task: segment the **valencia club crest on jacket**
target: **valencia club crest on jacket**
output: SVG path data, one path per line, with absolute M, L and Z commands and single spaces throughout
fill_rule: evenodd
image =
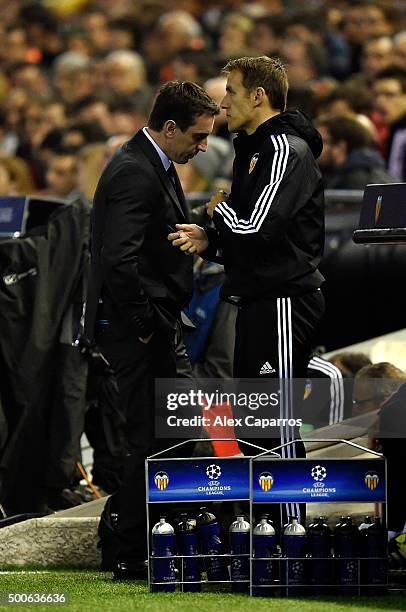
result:
M 250 161 L 249 169 L 249 173 L 250 175 L 253 171 L 255 167 L 259 157 L 259 153 L 255 153 L 252 157 Z

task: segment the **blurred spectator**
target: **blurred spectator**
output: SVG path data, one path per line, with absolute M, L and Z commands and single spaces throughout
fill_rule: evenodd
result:
M 360 369 L 355 376 L 354 380 L 353 395 L 353 407 L 352 416 L 358 416 L 362 414 L 376 410 L 398 389 L 402 382 L 406 380 L 406 374 L 401 370 L 392 364 L 387 362 L 383 362 L 366 366 Z
M 9 126 L 7 120 L 7 116 L 3 109 L 0 108 L 0 154 L 14 154 L 17 148 L 18 144 L 18 138 L 16 134 L 9 130 Z
M 61 54 L 55 61 L 53 65 L 53 74 L 55 87 L 63 102 L 69 105 L 73 105 L 83 98 L 92 94 L 94 88 L 91 65 L 91 61 L 86 55 L 72 51 Z
M 5 122 L 9 131 L 16 139 L 16 149 L 21 136 L 19 133 L 23 125 L 25 112 L 28 105 L 28 95 L 22 88 L 15 88 L 10 90 L 3 103 L 3 108 L 5 115 Z
M 218 46 L 221 56 L 226 59 L 248 55 L 252 55 L 253 51 L 249 49 L 250 36 L 253 26 L 252 20 L 248 16 L 241 14 L 235 13 L 226 16 L 220 26 L 220 34 L 218 42 Z
M 339 368 L 343 375 L 344 376 L 353 378 L 360 369 L 366 366 L 372 365 L 372 362 L 366 354 L 358 352 L 344 352 L 335 353 L 329 357 L 329 361 Z
M 70 24 L 64 31 L 64 40 L 66 51 L 75 52 L 90 57 L 94 54 L 94 48 L 88 31 L 82 26 Z
M 31 154 L 39 146 L 48 132 L 50 127 L 46 113 L 47 106 L 47 102 L 39 98 L 35 99 L 31 98 L 28 106 L 25 111 L 24 121 L 22 135 L 23 136 L 22 141 L 26 143 L 31 149 Z
M 16 154 L 28 163 L 35 185 L 40 189 L 44 187 L 44 171 L 39 152 L 42 143 L 52 127 L 48 120 L 46 112 L 47 104 L 46 100 L 28 98 L 26 108 L 24 109 L 22 123 L 17 126 L 17 132 L 19 140 Z
M 112 102 L 110 107 L 112 120 L 112 125 L 111 134 L 128 134 L 129 138 L 135 132 L 146 125 L 149 114 L 151 97 L 148 92 L 138 92 L 130 98 L 118 99 Z
M 282 57 L 286 65 L 290 86 L 293 87 L 312 84 L 313 86 L 325 75 L 327 66 L 325 52 L 322 45 L 312 42 L 299 39 L 291 39 L 287 38 L 282 45 L 281 51 Z
M 14 25 L 7 28 L 5 35 L 0 38 L 0 58 L 3 64 L 9 67 L 11 67 L 16 64 L 27 62 L 28 45 L 27 34 L 23 27 Z
M 68 149 L 61 149 L 55 152 L 49 161 L 46 173 L 46 188 L 42 195 L 50 196 L 70 200 L 74 199 L 79 195 L 78 186 L 78 162 L 76 154 Z
M 0 197 L 11 195 L 15 195 L 15 188 L 12 179 L 11 174 L 7 166 L 4 162 L 4 160 L 0 158 Z
M 52 157 L 54 153 L 60 149 L 62 145 L 62 139 L 64 135 L 64 130 L 60 128 L 54 128 L 49 131 L 39 146 L 38 150 L 38 154 L 39 160 L 44 166 L 49 162 Z
M 20 158 L 12 156 L 9 156 L 0 158 L 0 164 L 2 168 L 2 195 L 16 194 L 20 195 L 32 194 L 34 191 L 34 186 L 28 165 Z
M 376 109 L 381 115 L 383 119 L 390 128 L 387 146 L 387 166 L 390 173 L 399 180 L 406 181 L 406 69 L 393 66 L 382 71 L 377 74 L 373 89 Z
M 116 95 L 131 97 L 136 91 L 148 89 L 148 85 L 146 81 L 146 74 L 144 62 L 141 56 L 134 51 L 126 50 L 118 50 L 108 54 L 104 61 L 105 79 L 105 86 L 112 89 Z
M 99 121 L 79 121 L 72 124 L 63 131 L 61 143 L 63 147 L 66 147 L 77 150 L 86 145 L 94 143 L 102 143 L 107 139 L 107 135 Z
M 359 0 L 349 5 L 344 11 L 343 26 L 343 33 L 346 39 L 351 46 L 351 72 L 357 73 L 360 69 L 360 65 L 362 49 L 365 42 L 377 36 L 390 35 L 393 30 L 393 25 L 386 9 L 381 3 L 374 3 L 367 0 Z
M 377 73 L 386 68 L 392 63 L 393 59 L 392 53 L 393 49 L 393 44 L 392 39 L 388 36 L 381 36 L 367 40 L 363 47 L 361 61 L 361 73 L 354 78 L 359 79 L 361 83 L 369 86 L 370 87 L 373 83 Z
M 54 99 L 49 99 L 47 103 L 46 107 L 44 111 L 45 118 L 48 125 L 49 130 L 59 128 L 64 128 L 67 124 L 68 119 L 66 113 L 66 108 L 62 101 Z
M 277 14 L 275 15 L 267 15 L 258 18 L 254 21 L 252 30 L 250 34 L 249 46 L 257 51 L 262 55 L 272 56 L 278 54 L 281 47 L 286 25 L 286 18 L 282 15 Z
M 373 365 L 370 359 L 365 353 L 349 352 L 338 352 L 328 358 L 328 361 L 340 371 L 342 376 L 342 386 L 344 393 L 341 392 L 340 400 L 342 401 L 342 395 L 344 399 L 343 414 L 344 419 L 352 417 L 353 403 L 353 393 L 354 377 L 359 370 L 365 366 Z
M 115 19 L 109 21 L 110 41 L 111 50 L 134 50 L 139 46 L 140 38 L 140 23 L 134 19 L 131 19 L 127 17 L 123 17 Z
M 142 44 L 144 55 L 148 64 L 149 81 L 155 84 L 176 78 L 173 63 L 179 52 L 190 49 L 199 50 L 206 48 L 206 42 L 201 25 L 191 14 L 183 10 L 170 10 L 160 15 L 154 22 L 144 39 Z
M 334 88 L 325 95 L 319 98 L 317 116 L 320 117 L 326 115 L 345 116 L 354 114 L 363 114 L 370 115 L 373 107 L 373 101 L 370 93 L 363 84 L 347 81 L 347 82 Z
M 87 122 L 98 122 L 100 125 L 107 134 L 111 134 L 113 129 L 111 112 L 110 107 L 106 100 L 100 96 L 93 95 L 82 99 L 75 106 L 73 112 L 76 118 L 80 121 Z
M 52 95 L 52 89 L 46 74 L 44 70 L 39 66 L 25 62 L 13 65 L 11 79 L 12 77 L 13 86 L 22 88 L 28 93 L 39 98 L 49 99 Z
M 377 149 L 369 131 L 360 122 L 357 118 L 349 116 L 332 117 L 319 120 L 318 127 L 323 139 L 323 151 L 319 159 L 319 163 L 322 169 L 326 188 L 333 189 L 364 189 L 367 183 L 391 183 L 395 179 L 386 172 L 384 161 Z
M 187 49 L 179 52 L 173 62 L 174 74 L 174 78 L 178 80 L 188 80 L 203 85 L 203 82 L 218 73 L 214 57 L 209 54 L 204 50 L 199 50 Z
M 42 4 L 31 0 L 23 3 L 19 12 L 19 21 L 26 31 L 30 44 L 29 56 L 33 62 L 38 62 L 47 69 L 53 64 L 55 58 L 62 53 L 64 49 L 57 16 Z
M 404 68 L 406 64 L 406 31 L 402 31 L 398 33 L 393 37 L 393 63 L 397 65 L 401 68 Z
M 111 32 L 109 26 L 107 15 L 102 11 L 91 7 L 81 16 L 81 22 L 84 28 L 88 33 L 94 52 L 96 56 L 102 56 L 111 49 Z
M 227 78 L 223 75 L 218 76 L 207 80 L 203 85 L 208 94 L 212 97 L 219 106 L 220 106 L 226 92 L 226 86 Z M 227 125 L 225 110 L 221 108 L 219 115 L 215 117 L 213 133 L 227 140 L 230 140 L 230 136 Z
M 158 19 L 157 29 L 158 37 L 160 38 L 163 51 L 166 56 L 163 59 L 173 58 L 176 53 L 184 49 L 200 49 L 204 48 L 205 44 L 201 27 L 197 20 L 184 10 L 174 10 L 165 13 Z

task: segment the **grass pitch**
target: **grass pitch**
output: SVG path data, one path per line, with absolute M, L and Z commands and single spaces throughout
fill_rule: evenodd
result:
M 3 599 L 0 609 L 38 612 L 56 610 L 75 612 L 101 612 L 138 610 L 145 612 L 305 612 L 380 612 L 384 610 L 406 611 L 406 594 L 392 594 L 382 597 L 346 597 L 285 599 L 271 598 L 251 598 L 247 596 L 228 593 L 192 593 L 150 594 L 145 582 L 112 582 L 111 575 L 93 571 L 54 571 L 17 570 L 0 572 L 0 589 Z M 4 604 L 4 592 L 23 593 L 67 593 L 68 603 L 59 605 L 52 604 L 40 605 L 21 604 L 17 606 Z

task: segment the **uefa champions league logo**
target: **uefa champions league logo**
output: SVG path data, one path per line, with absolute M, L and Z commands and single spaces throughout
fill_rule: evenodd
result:
M 311 487 L 307 486 L 303 487 L 302 492 L 307 495 L 313 498 L 328 498 L 333 496 L 338 492 L 334 480 L 334 473 L 332 479 L 331 486 L 328 486 L 326 478 L 328 474 L 327 469 L 325 466 L 317 464 L 313 466 L 309 472 L 309 474 L 313 480 Z
M 225 482 L 220 482 L 220 478 L 223 474 L 222 469 L 219 465 L 215 463 L 205 466 L 205 469 L 203 465 L 204 472 L 208 479 L 205 484 L 201 484 L 197 487 L 198 493 L 204 493 L 208 496 L 215 497 L 224 497 L 225 494 L 231 491 L 232 488 L 228 481 L 227 475 L 222 479 L 227 481 Z
M 317 482 L 322 482 L 327 476 L 327 471 L 325 467 L 318 465 L 317 465 L 312 468 L 311 473 L 312 478 Z
M 215 464 L 210 464 L 206 469 L 206 474 L 210 480 L 216 480 L 220 478 L 222 473 L 221 470 L 220 466 L 219 466 Z

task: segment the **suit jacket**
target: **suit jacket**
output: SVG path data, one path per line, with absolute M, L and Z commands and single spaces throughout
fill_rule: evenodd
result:
M 155 149 L 141 130 L 118 150 L 103 171 L 96 190 L 92 214 L 92 253 L 85 322 L 85 337 L 89 342 L 93 340 L 95 324 L 98 317 L 99 299 L 103 301 L 104 317 L 121 321 L 139 337 L 147 337 L 152 331 L 160 330 L 170 334 L 176 325 L 176 317 L 190 300 L 193 288 L 192 269 L 192 258 L 185 255 L 167 240 L 168 233 L 173 230 L 175 224 L 188 222 L 186 204 L 178 177 L 176 191 Z

